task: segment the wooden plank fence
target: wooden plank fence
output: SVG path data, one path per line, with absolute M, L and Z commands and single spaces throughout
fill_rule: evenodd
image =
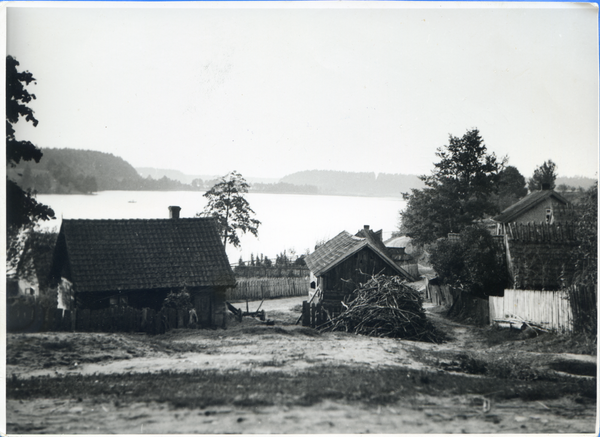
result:
M 520 321 L 526 321 L 540 326 L 551 331 L 562 332 L 571 332 L 573 327 L 573 320 L 571 308 L 567 292 L 563 291 L 546 291 L 506 289 L 503 297 L 489 296 L 489 303 L 490 323 L 494 324 L 500 321 L 513 321 L 520 328 Z
M 293 278 L 237 278 L 237 287 L 233 289 L 228 289 L 226 295 L 226 300 L 230 301 L 241 300 L 257 300 L 286 297 L 303 296 L 307 296 L 309 289 L 309 282 L 308 278 Z
M 443 305 L 449 307 L 453 305 L 455 298 L 452 292 L 452 289 L 447 285 L 439 285 L 438 280 L 431 281 L 426 277 L 425 298 L 431 302 L 436 305 Z
M 160 334 L 172 329 L 197 327 L 194 323 L 190 324 L 190 315 L 186 310 L 164 309 L 158 312 L 149 308 L 139 309 L 128 307 L 114 307 L 97 310 L 64 310 L 58 309 L 46 311 L 45 315 L 41 318 L 35 316 L 41 314 L 42 310 L 38 305 L 31 306 L 29 310 L 7 311 L 7 328 L 9 332 L 69 331 L 86 332 L 144 332 L 151 335 Z
M 307 326 L 313 328 L 317 328 L 324 324 L 329 320 L 337 316 L 343 312 L 343 309 L 341 305 L 328 305 L 327 303 L 320 302 L 316 303 L 308 301 L 303 301 L 302 310 L 302 316 L 301 318 L 303 326 Z

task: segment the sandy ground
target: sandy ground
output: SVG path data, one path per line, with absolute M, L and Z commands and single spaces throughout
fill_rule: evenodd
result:
M 593 433 L 596 429 L 596 405 L 583 405 L 567 399 L 539 402 L 525 402 L 519 399 L 485 404 L 480 396 L 424 397 L 408 405 L 401 402 L 383 407 L 327 401 L 310 407 L 293 407 L 277 406 L 249 408 L 223 407 L 194 410 L 170 408 L 168 404 L 142 403 L 126 405 L 71 399 L 37 399 L 25 401 L 8 400 L 6 412 L 9 431 L 23 433 L 75 434 L 80 433 L 106 434 L 111 433 L 143 434 L 166 433 L 217 434 L 226 433 L 465 433 Z M 240 324 L 233 323 L 228 330 L 190 330 L 168 333 L 152 342 L 143 334 L 68 333 L 8 334 L 7 377 L 27 378 L 44 375 L 174 371 L 185 372 L 200 369 L 270 371 L 292 373 L 316 365 L 348 364 L 372 368 L 398 366 L 414 369 L 428 369 L 427 361 L 418 359 L 418 351 L 472 349 L 482 348 L 474 329 L 447 320 L 445 326 L 452 334 L 452 341 L 439 345 L 394 339 L 371 338 L 342 333 L 318 334 L 313 330 L 292 324 L 298 316 L 297 310 L 303 298 L 266 300 L 261 307 L 277 323 L 267 328 L 258 321 L 246 319 Z M 573 354 L 569 359 L 596 363 L 596 356 Z M 254 312 L 260 302 L 250 302 L 249 309 Z M 67 341 L 75 346 L 66 350 L 60 349 Z M 547 363 L 553 354 L 541 354 Z M 245 302 L 236 305 L 245 309 Z M 433 311 L 430 317 L 438 317 Z

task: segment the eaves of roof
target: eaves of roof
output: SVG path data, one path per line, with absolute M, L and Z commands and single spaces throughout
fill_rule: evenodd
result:
M 523 213 L 529 210 L 548 198 L 552 197 L 564 204 L 568 204 L 568 201 L 564 197 L 552 190 L 544 190 L 531 193 L 506 209 L 498 215 L 493 218 L 494 222 L 506 223 L 511 221 Z

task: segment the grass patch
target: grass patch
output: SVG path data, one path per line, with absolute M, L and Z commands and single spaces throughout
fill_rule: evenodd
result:
M 538 335 L 532 338 L 526 338 L 520 329 L 501 328 L 496 326 L 492 326 L 481 329 L 479 332 L 484 344 L 490 347 L 503 346 L 517 349 L 520 351 L 528 351 L 544 353 L 570 353 L 592 355 L 597 355 L 597 343 L 594 338 L 589 337 L 582 334 L 559 334 L 538 332 Z
M 555 370 L 575 375 L 592 376 L 597 376 L 597 367 L 595 363 L 582 362 L 576 361 L 563 361 L 557 361 L 550 363 L 549 367 Z
M 40 345 L 45 349 L 52 350 L 69 351 L 73 351 L 73 346 L 72 342 L 66 341 L 46 341 L 48 342 L 44 342 Z
M 353 402 L 365 402 L 376 405 L 392 404 L 401 400 L 405 401 L 418 394 L 437 396 L 446 396 L 496 393 L 495 397 L 507 399 L 519 397 L 528 400 L 552 399 L 568 395 L 586 396 L 595 399 L 596 390 L 595 381 L 565 379 L 554 381 L 526 381 L 503 380 L 486 376 L 477 378 L 456 374 L 420 371 L 397 367 L 374 370 L 366 367 L 332 366 L 320 366 L 291 375 L 279 372 L 239 372 L 197 371 L 190 373 L 163 372 L 154 374 L 70 375 L 62 377 L 42 377 L 27 379 L 12 378 L 7 383 L 7 399 L 57 398 L 87 398 L 102 401 L 108 398 L 122 402 L 155 402 L 168 403 L 176 408 L 203 408 L 220 405 L 256 406 L 277 405 L 294 405 L 309 406 L 325 400 Z

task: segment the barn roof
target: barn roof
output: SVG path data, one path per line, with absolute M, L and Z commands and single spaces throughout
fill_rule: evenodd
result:
M 76 290 L 80 292 L 123 290 L 142 290 L 162 288 L 218 286 L 235 286 L 236 281 L 213 218 L 181 218 L 175 219 L 82 220 L 63 220 L 55 251 L 54 272 L 66 266 Z
M 352 235 L 345 231 L 342 232 L 318 248 L 305 258 L 306 264 L 316 277 L 325 273 L 341 263 L 354 254 L 366 247 L 371 249 L 401 276 L 411 280 L 413 279 L 410 274 L 395 263 L 383 246 L 381 247 L 375 242 L 373 238 L 366 238 Z
M 514 204 L 507 208 L 498 215 L 494 217 L 494 221 L 502 223 L 507 223 L 529 210 L 548 198 L 553 198 L 564 205 L 568 205 L 568 201 L 564 197 L 552 190 L 539 190 L 541 191 L 536 191 L 529 194 Z

